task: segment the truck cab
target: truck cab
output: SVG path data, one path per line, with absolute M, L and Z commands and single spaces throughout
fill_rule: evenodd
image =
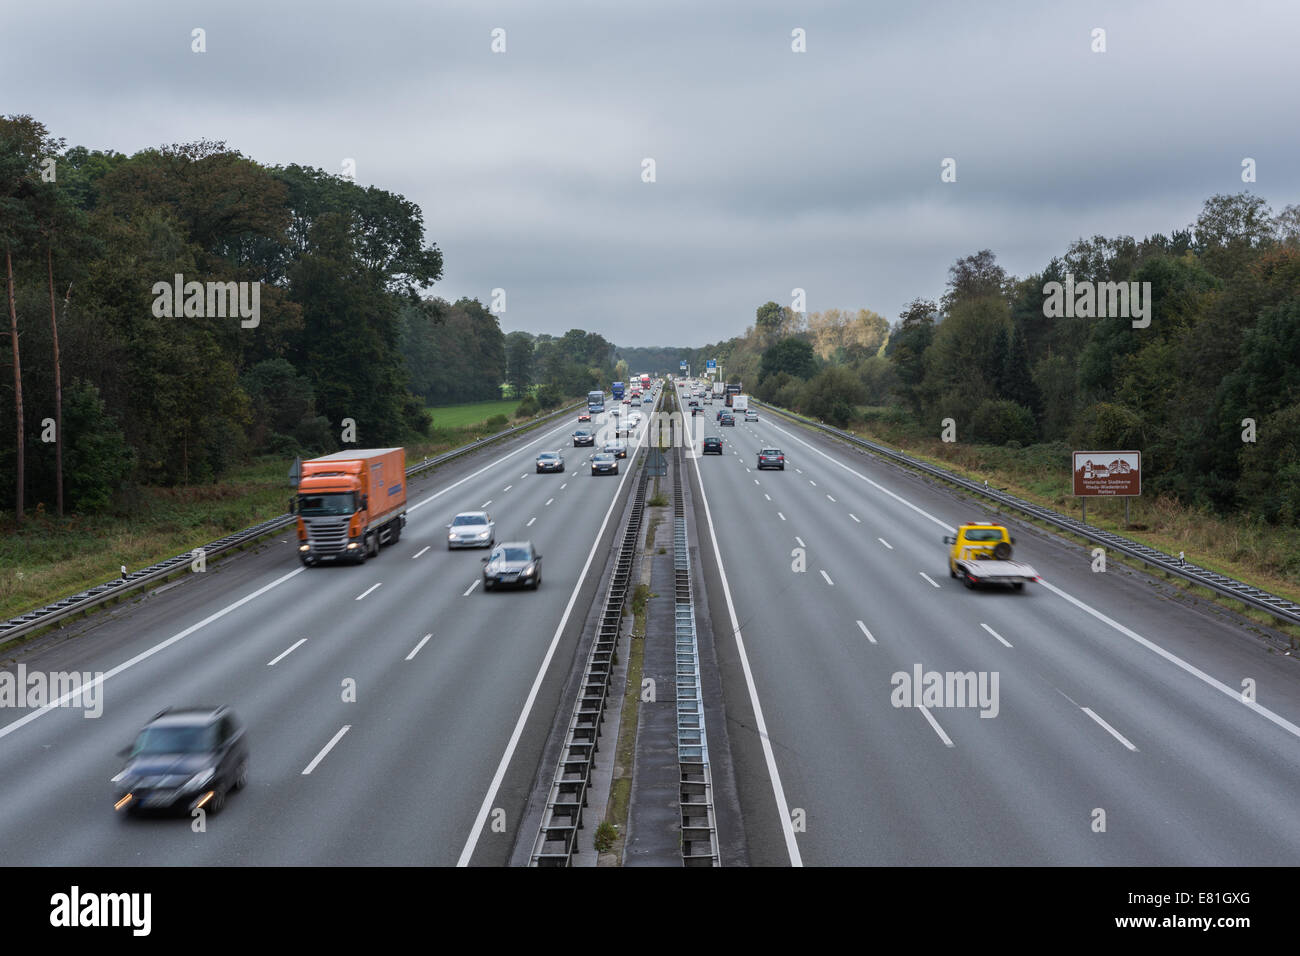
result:
M 950 577 L 961 579 L 968 589 L 981 584 L 1009 584 L 1016 590 L 1022 590 L 1024 582 L 1038 580 L 1038 575 L 1029 565 L 1011 560 L 1015 541 L 1006 527 L 990 522 L 970 522 L 959 526 L 956 536 L 944 535 L 943 542 L 950 546 L 948 561 Z

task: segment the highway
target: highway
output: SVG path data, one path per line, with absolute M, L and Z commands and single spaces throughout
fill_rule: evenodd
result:
M 775 416 L 718 428 L 713 406 L 704 406 L 702 434 L 722 436 L 724 456 L 695 456 L 690 463 L 697 520 L 751 861 L 763 865 L 925 864 L 1294 865 L 1300 858 L 1300 821 L 1292 811 L 1300 770 L 1300 668 L 1229 613 L 1169 598 L 1174 591 L 1112 563 L 1107 573 L 1092 573 L 1089 552 L 1008 520 L 1018 541 L 1015 558 L 1032 563 L 1044 580 L 1020 591 L 970 591 L 948 576 L 942 537 L 965 520 L 994 520 L 972 502 Z M 998 681 L 994 707 L 894 706 L 895 674 L 912 675 L 918 666 L 925 672 L 971 672 Z M 787 469 L 755 471 L 757 451 L 771 445 L 785 450 Z M 1255 704 L 1241 698 L 1245 680 L 1254 681 Z
M 536 761 L 618 518 L 609 515 L 631 479 L 590 476 L 590 448 L 571 447 L 572 417 L 484 449 L 412 482 L 408 523 L 399 541 L 363 566 L 300 567 L 292 530 L 256 550 L 72 628 L 76 641 L 49 636 L 3 656 L 9 670 L 20 660 L 29 671 L 103 672 L 103 714 L 94 720 L 68 707 L 0 712 L 0 863 L 39 865 L 436 865 L 505 863 Z M 230 704 L 248 727 L 251 755 L 250 783 L 196 834 L 188 818 L 131 820 L 112 811 L 109 780 L 122 766 L 117 754 L 155 713 L 167 705 Z M 479 550 L 447 551 L 445 526 L 455 512 L 482 508 L 494 515 L 497 542 L 530 537 L 544 556 L 539 591 L 483 593 Z M 558 446 L 567 460 L 564 474 L 535 474 L 535 455 Z

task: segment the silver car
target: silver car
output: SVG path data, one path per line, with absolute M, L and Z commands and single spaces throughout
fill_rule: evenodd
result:
M 458 513 L 448 525 L 448 549 L 471 547 L 492 547 L 495 542 L 495 525 L 489 514 L 484 511 Z

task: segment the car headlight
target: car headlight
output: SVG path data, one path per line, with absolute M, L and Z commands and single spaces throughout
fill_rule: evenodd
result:
M 181 792 L 189 792 L 200 789 L 210 782 L 215 773 L 215 768 L 208 768 L 197 773 L 181 787 Z
M 477 534 L 477 537 L 481 539 L 489 537 L 489 532 L 485 530 Z
M 523 576 L 532 576 L 535 571 L 535 564 L 530 564 L 526 566 L 523 572 Z

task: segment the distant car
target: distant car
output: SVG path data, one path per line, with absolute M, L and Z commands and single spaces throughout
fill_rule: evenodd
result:
M 719 424 L 722 426 L 729 426 L 734 427 L 735 423 L 734 415 L 725 412 L 719 419 Z
M 695 399 L 690 399 L 688 402 L 688 407 L 699 407 L 699 402 Z
M 611 441 L 604 444 L 604 451 L 613 455 L 617 458 L 627 458 L 627 448 L 625 443 L 621 441 Z
M 591 422 L 592 418 L 590 411 L 583 411 L 578 414 L 577 420 L 580 422 Z
M 491 555 L 483 558 L 483 578 L 485 592 L 499 585 L 539 588 L 541 581 L 541 567 L 542 555 L 536 552 L 531 541 L 505 542 L 494 549 Z
M 703 413 L 701 408 L 697 406 L 690 409 L 692 417 Z
M 629 415 L 627 420 L 629 428 L 635 428 L 639 426 L 642 420 L 642 415 L 638 412 L 634 412 Z
M 537 456 L 536 463 L 536 469 L 538 473 L 547 472 L 563 472 L 565 469 L 565 462 L 558 450 L 556 451 L 543 452 Z
M 761 470 L 765 468 L 777 468 L 784 471 L 785 463 L 784 454 L 780 449 L 770 448 L 759 450 L 757 461 L 757 469 Z
M 614 454 L 607 452 L 603 452 L 595 454 L 591 461 L 591 470 L 593 476 L 604 474 L 618 474 L 619 468 L 617 459 Z
M 724 408 L 720 408 L 716 413 L 715 418 L 719 422 L 724 414 L 728 414 Z
M 723 454 L 722 442 L 720 437 L 712 436 L 704 437 L 703 443 L 702 454 Z
M 744 419 L 747 422 L 753 421 L 755 422 L 759 421 L 757 411 L 750 409 L 752 410 L 746 410 Z
M 115 810 L 131 813 L 141 810 L 183 809 L 187 811 L 203 808 L 214 814 L 220 812 L 230 791 L 243 789 L 247 782 L 249 755 L 245 729 L 231 709 L 224 707 L 168 708 L 158 714 L 138 734 L 132 746 L 121 754 L 128 762 L 112 779 Z
M 640 407 L 642 403 L 639 398 L 633 398 L 630 403 L 631 407 Z
M 448 526 L 448 550 L 466 547 L 491 547 L 495 540 L 495 525 L 489 514 L 484 511 L 458 513 Z
M 712 405 L 713 403 L 712 399 L 706 396 L 703 400 L 703 405 Z
M 595 446 L 595 437 L 593 432 L 589 429 L 584 429 L 580 428 L 575 430 L 572 435 L 573 444 L 575 447 L 582 446 Z
M 632 399 L 628 398 L 624 398 L 622 404 L 625 404 L 630 405 Z

